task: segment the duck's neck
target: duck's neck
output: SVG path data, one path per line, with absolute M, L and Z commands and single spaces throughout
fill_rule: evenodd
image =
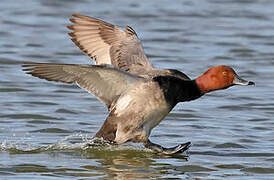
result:
M 159 76 L 154 78 L 154 80 L 158 82 L 161 88 L 163 89 L 165 97 L 168 103 L 174 106 L 179 102 L 189 101 L 194 100 L 202 96 L 204 93 L 201 92 L 197 85 L 195 80 L 183 80 L 175 77 L 169 76 Z
M 212 84 L 212 82 L 209 77 L 205 74 L 202 75 L 195 79 L 195 82 L 197 86 L 200 90 L 203 93 L 207 93 L 216 89 L 212 88 L 214 87 Z

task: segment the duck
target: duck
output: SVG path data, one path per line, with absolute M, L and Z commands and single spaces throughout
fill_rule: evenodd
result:
M 149 140 L 152 129 L 160 123 L 178 103 L 190 101 L 197 99 L 210 92 L 225 89 L 237 85 L 247 86 L 256 84 L 254 82 L 245 80 L 238 76 L 232 67 L 224 65 L 215 66 L 210 68 L 201 75 L 194 79 L 189 78 L 185 73 L 175 69 L 165 69 L 161 70 L 154 67 L 150 62 L 144 52 L 141 41 L 138 37 L 136 32 L 131 27 L 127 25 L 124 30 L 117 26 L 96 18 L 78 14 L 73 14 L 70 20 L 71 24 L 67 26 L 72 41 L 87 55 L 94 61 L 94 65 L 64 64 L 24 62 L 23 69 L 26 73 L 45 80 L 66 83 L 75 83 L 80 87 L 98 98 L 107 107 L 109 114 L 101 127 L 94 137 L 99 138 L 117 144 L 121 144 L 129 142 L 143 143 L 145 148 L 149 149 L 156 153 L 169 154 L 181 153 L 189 149 L 191 142 L 182 143 L 174 147 L 164 147 Z

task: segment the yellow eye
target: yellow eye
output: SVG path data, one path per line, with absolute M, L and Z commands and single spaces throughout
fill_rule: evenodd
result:
M 222 72 L 223 76 L 227 76 L 228 72 L 226 71 L 224 71 Z

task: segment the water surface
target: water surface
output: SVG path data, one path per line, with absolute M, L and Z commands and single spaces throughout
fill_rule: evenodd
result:
M 139 1 L 75 1 L 31 0 L 22 2 L 2 0 L 0 7 L 0 157 L 0 179 L 124 179 L 234 179 L 272 179 L 274 174 L 274 93 L 273 89 L 274 65 L 274 1 L 262 0 L 229 0 L 171 1 L 161 0 L 148 2 L 143 0 Z M 142 145 L 129 143 L 121 146 L 107 147 L 86 147 L 87 143 L 100 127 L 107 115 L 107 110 L 97 99 L 76 86 L 44 81 L 24 74 L 21 70 L 22 61 L 62 63 L 91 64 L 90 59 L 86 56 L 70 41 L 66 27 L 69 17 L 74 13 L 79 13 L 99 18 L 121 26 L 129 25 L 135 29 L 143 43 L 146 53 L 153 64 L 159 68 L 176 68 L 195 78 L 211 66 L 223 64 L 232 66 L 243 78 L 255 81 L 256 87 L 233 87 L 227 90 L 214 92 L 192 102 L 178 104 L 165 120 L 152 132 L 151 139 L 165 146 L 171 146 L 189 141 L 193 144 L 188 153 L 188 158 L 181 154 L 172 157 L 154 154 L 144 149 Z

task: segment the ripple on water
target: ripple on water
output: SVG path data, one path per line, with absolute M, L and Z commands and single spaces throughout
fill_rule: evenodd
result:
M 197 165 L 186 165 L 178 167 L 175 169 L 178 170 L 182 172 L 182 173 L 191 172 L 205 172 L 216 171 L 216 169 L 209 168 Z
M 37 164 L 18 164 L 7 168 L 0 168 L 0 171 L 9 172 L 9 175 L 14 175 L 18 173 L 51 173 L 50 177 L 51 176 L 54 177 L 67 176 L 71 176 L 82 177 L 80 176 L 87 177 L 92 177 L 99 176 L 102 174 L 88 171 L 87 169 L 73 168 L 49 168 L 49 167 Z
M 0 64 L 3 65 L 3 64 L 6 65 L 21 64 L 22 64 L 22 62 L 14 59 L 0 57 Z
M 29 91 L 29 90 L 21 88 L 0 88 L 0 92 L 25 92 Z
M 239 139 L 239 142 L 246 143 L 258 143 L 259 141 L 252 139 Z
M 17 103 L 24 103 L 32 105 L 37 105 L 50 106 L 54 106 L 59 104 L 51 102 L 36 101 L 25 101 L 23 102 L 14 102 Z
M 229 152 L 223 151 L 225 152 L 215 151 L 192 151 L 190 152 L 191 154 L 206 155 L 218 156 L 229 157 L 268 157 L 266 158 L 274 157 L 274 153 L 259 153 L 249 152 L 248 149 L 244 148 L 239 148 L 244 150 L 240 151 L 243 153 L 235 153 L 235 151 L 231 152 L 227 153 Z
M 241 169 L 241 171 L 248 172 L 263 174 L 273 174 L 274 172 L 274 168 L 259 167 L 253 167 L 249 168 L 245 168 Z
M 214 147 L 217 148 L 246 148 L 246 147 L 236 143 L 227 142 L 229 143 L 226 143 L 218 144 Z
M 29 132 L 37 133 L 35 132 L 44 133 L 67 133 L 65 134 L 69 133 L 73 133 L 70 131 L 59 128 L 43 128 L 45 129 L 41 129 L 32 131 Z
M 270 127 L 265 127 L 265 125 L 261 126 L 257 126 L 250 128 L 254 130 L 266 131 L 270 131 L 273 129 Z
M 263 122 L 268 121 L 271 119 L 261 118 L 256 118 L 252 119 L 248 119 L 248 121 L 255 122 Z
M 50 116 L 35 114 L 11 114 L 7 115 L 4 115 L 0 116 L 2 118 L 17 119 L 35 119 L 35 120 L 39 119 L 42 120 L 40 119 L 49 120 L 65 120 L 62 118 L 58 118 Z
M 52 122 L 44 120 L 32 120 L 30 121 L 26 121 L 30 124 L 52 124 Z
M 54 112 L 58 113 L 71 114 L 78 114 L 78 113 L 70 110 L 61 108 L 62 109 L 58 109 Z

